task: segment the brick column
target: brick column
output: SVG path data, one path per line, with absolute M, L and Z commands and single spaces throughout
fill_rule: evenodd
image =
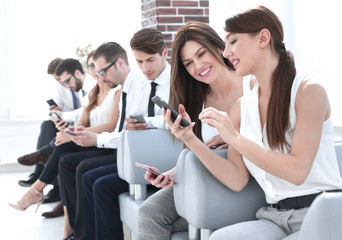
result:
M 178 29 L 189 21 L 198 21 L 203 22 L 209 24 L 209 0 L 190 0 L 186 1 L 174 0 L 142 0 L 142 28 L 153 27 L 159 29 L 163 33 L 167 46 L 169 50 L 169 59 L 171 55 L 171 45 L 175 35 Z

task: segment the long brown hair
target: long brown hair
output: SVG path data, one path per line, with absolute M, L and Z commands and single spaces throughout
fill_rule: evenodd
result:
M 282 24 L 277 16 L 269 9 L 263 6 L 259 6 L 236 15 L 226 20 L 225 25 L 225 31 L 232 33 L 247 33 L 254 35 L 258 33 L 263 29 L 268 29 L 271 34 L 271 39 L 270 43 L 273 52 L 279 56 L 279 62 L 272 75 L 271 86 L 271 93 L 267 109 L 266 124 L 266 132 L 269 145 L 272 149 L 279 149 L 284 150 L 284 146 L 289 149 L 289 144 L 286 140 L 285 133 L 289 126 L 289 110 L 292 84 L 296 75 L 296 70 L 293 56 L 291 52 L 286 50 L 283 41 L 284 36 Z
M 96 84 L 88 94 L 89 102 L 85 109 L 84 110 L 84 118 L 79 120 L 81 121 L 83 121 L 79 124 L 85 127 L 89 127 L 90 125 L 90 113 L 92 109 L 96 106 L 97 102 L 97 98 L 100 91 L 99 85 L 96 82 Z M 95 51 L 92 51 L 88 54 L 87 59 L 87 65 L 90 58 L 91 58 L 94 52 Z
M 223 51 L 225 47 L 223 40 L 219 36 L 210 26 L 200 22 L 190 22 L 179 29 L 175 37 L 172 48 L 171 65 L 170 96 L 170 104 L 174 109 L 178 109 L 179 104 L 183 104 L 189 115 L 192 121 L 195 121 L 194 134 L 202 140 L 201 129 L 201 123 L 198 117 L 199 113 L 201 112 L 208 88 L 207 84 L 200 82 L 193 78 L 187 71 L 180 57 L 180 53 L 182 49 L 187 41 L 196 41 L 202 45 L 223 65 L 233 69 L 233 67 L 229 61 L 222 56 L 218 49 Z

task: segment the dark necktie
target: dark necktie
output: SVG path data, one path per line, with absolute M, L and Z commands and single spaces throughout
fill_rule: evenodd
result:
M 125 119 L 126 105 L 126 97 L 127 93 L 123 91 L 122 92 L 122 102 L 121 115 L 119 128 L 119 132 L 121 132 L 124 124 Z
M 78 102 L 75 92 L 71 89 L 70 88 L 72 95 L 74 109 L 78 109 Z
M 158 84 L 154 82 L 151 82 L 151 90 L 149 98 L 148 109 L 148 117 L 154 117 L 154 102 L 152 100 L 153 96 L 154 97 L 156 93 L 156 87 Z

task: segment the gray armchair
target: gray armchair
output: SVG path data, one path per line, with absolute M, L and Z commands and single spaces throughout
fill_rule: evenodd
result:
M 130 186 L 130 192 L 121 194 L 119 195 L 120 213 L 121 219 L 131 231 L 131 239 L 137 239 L 138 227 L 138 220 L 139 208 L 147 197 L 155 191 L 148 191 L 146 186 L 150 183 L 144 179 L 145 170 L 135 166 L 135 162 L 138 162 L 156 167 L 162 172 L 170 169 L 175 166 L 180 153 L 183 147 L 183 143 L 179 140 L 173 141 L 168 131 L 157 129 L 150 129 L 148 130 L 144 130 L 124 131 L 120 133 L 117 157 L 118 173 L 120 177 L 128 182 Z
M 175 175 L 176 183 L 174 186 L 174 193 L 177 212 L 189 222 L 189 239 L 208 239 L 210 235 L 214 230 L 236 223 L 255 219 L 255 214 L 258 208 L 266 205 L 264 194 L 260 187 L 252 177 L 244 190 L 240 192 L 233 192 L 221 183 L 208 171 L 197 157 L 189 150 L 184 150 L 178 161 Z M 326 192 L 316 198 L 309 210 L 304 220 L 303 225 L 298 235 L 300 240 L 308 240 L 329 239 L 333 240 L 342 239 L 342 192 Z M 340 172 L 342 174 L 342 143 L 335 143 L 336 154 L 339 162 Z M 220 150 L 216 153 L 222 156 L 226 156 L 227 151 Z
M 188 150 L 184 150 L 178 161 L 175 175 L 176 183 L 174 186 L 174 191 L 175 203 L 178 214 L 186 219 L 189 223 L 189 239 L 208 239 L 213 230 L 236 223 L 255 219 L 255 214 L 258 209 L 266 204 L 265 197 L 263 191 L 252 177 L 244 190 L 240 192 L 234 192 L 218 181 L 205 167 L 195 154 Z M 227 150 L 215 150 L 215 152 L 223 157 L 227 157 Z

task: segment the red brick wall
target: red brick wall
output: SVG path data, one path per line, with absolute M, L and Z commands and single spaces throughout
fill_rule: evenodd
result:
M 209 24 L 209 0 L 190 0 L 186 1 L 172 0 L 142 0 L 142 28 L 153 27 L 159 29 L 163 34 L 167 45 L 169 50 L 169 56 L 171 56 L 171 45 L 175 35 L 178 29 L 182 26 L 189 21 L 200 21 Z

